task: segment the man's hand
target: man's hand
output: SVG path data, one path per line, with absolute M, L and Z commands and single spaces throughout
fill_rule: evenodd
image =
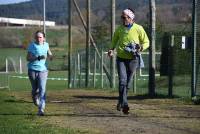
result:
M 108 52 L 108 56 L 111 57 L 113 56 L 114 50 L 110 49 Z
M 139 52 L 143 49 L 142 48 L 138 43 L 137 45 L 136 43 L 135 48 L 137 51 L 138 52 Z

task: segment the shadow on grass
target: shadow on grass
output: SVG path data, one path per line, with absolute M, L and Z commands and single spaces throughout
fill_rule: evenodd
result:
M 150 96 L 147 94 L 142 94 L 144 95 L 129 96 L 128 99 L 138 100 L 151 99 L 167 99 L 180 98 L 179 96 L 173 96 L 171 97 L 167 95 L 161 94 L 155 94 L 154 96 Z
M 139 116 L 132 113 L 128 114 L 128 115 L 120 113 L 111 113 L 113 112 L 107 113 L 95 113 L 97 112 L 93 113 L 65 113 L 67 114 L 63 113 L 59 114 L 60 113 L 55 114 L 47 113 L 46 112 L 44 116 L 41 117 L 51 117 L 55 116 L 60 117 L 64 116 L 71 117 L 86 117 L 84 118 L 93 117 L 112 117 L 110 118 L 115 117 L 124 117 L 122 118 L 126 117 L 134 119 L 141 118 L 164 118 L 162 119 L 167 118 L 174 118 L 189 119 L 193 118 L 196 119 L 200 119 L 200 116 L 197 115 L 193 116 L 186 116 L 182 115 L 174 116 L 161 115 L 163 116 L 147 115 Z M 37 113 L 0 113 L 0 116 L 32 116 L 40 117 L 42 116 L 38 116 Z
M 91 96 L 87 95 L 79 95 L 77 96 L 73 96 L 74 98 L 85 99 L 99 99 L 112 100 L 116 100 L 118 97 L 104 96 L 99 96 L 89 95 Z
M 0 117 L 1 115 L 6 116 L 27 116 L 25 115 L 31 116 L 29 115 L 33 116 L 38 114 L 28 113 L 0 113 Z
M 90 117 L 123 117 L 128 116 L 130 115 L 126 115 L 114 113 L 98 113 L 94 112 L 96 113 L 83 113 L 79 114 L 81 113 L 69 114 L 47 114 L 44 116 L 62 116 L 77 117 L 87 117 L 85 118 Z
M 64 103 L 69 104 L 76 103 L 80 103 L 83 101 L 79 100 L 66 101 L 58 100 L 47 100 L 46 103 Z M 11 103 L 34 103 L 31 101 L 20 100 L 6 99 L 8 100 L 4 100 L 4 102 Z
M 57 117 L 61 116 L 76 117 L 124 117 L 129 116 L 131 115 L 126 115 L 114 113 L 98 113 L 94 112 L 96 113 L 86 113 L 78 114 L 80 113 L 74 114 L 69 114 L 71 113 L 62 114 L 64 113 L 60 114 L 59 113 L 57 114 L 52 114 L 48 113 L 44 115 L 44 117 L 59 116 Z M 0 113 L 0 116 L 38 116 L 37 113 Z
M 157 94 L 154 96 L 153 97 L 148 95 L 149 94 L 145 94 L 143 95 L 128 96 L 129 101 L 130 100 L 137 100 L 152 99 L 166 99 L 181 98 L 177 96 L 170 97 L 166 95 L 158 94 Z M 91 95 L 93 96 L 85 95 L 81 95 L 83 96 L 73 96 L 73 97 L 81 99 L 103 99 L 110 100 L 114 100 L 118 99 L 118 97 L 108 96 L 95 96 Z
M 34 103 L 31 101 L 19 100 L 11 99 L 8 99 L 4 100 L 4 102 L 13 103 Z

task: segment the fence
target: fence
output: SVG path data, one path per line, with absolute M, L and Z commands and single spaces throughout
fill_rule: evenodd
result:
M 103 70 L 103 63 L 108 69 L 109 72 L 110 70 L 110 59 L 108 56 L 106 51 L 101 51 L 102 60 L 98 57 L 95 51 L 91 49 L 90 57 L 89 74 L 89 84 L 88 84 L 90 88 L 110 88 L 110 84 L 106 75 L 104 71 Z M 80 51 L 74 54 L 73 53 L 72 63 L 73 71 L 72 69 L 73 81 L 73 88 L 77 88 L 84 87 L 85 83 L 85 57 L 85 53 L 84 51 Z M 149 56 L 148 52 L 143 52 L 141 53 L 145 64 L 145 67 L 137 70 L 136 81 L 136 86 L 139 81 L 144 80 L 145 82 L 145 84 L 148 80 L 148 54 Z M 160 57 L 161 53 L 157 51 L 156 56 L 156 62 L 159 63 L 160 61 Z M 156 76 L 160 76 L 159 71 L 159 66 L 157 66 L 156 72 Z M 115 83 L 119 84 L 118 83 L 118 81 L 117 70 L 115 73 L 116 80 Z M 133 89 L 134 86 L 132 86 Z
M 172 96 L 174 95 L 187 96 L 191 96 L 191 76 L 192 70 L 191 66 L 192 60 L 192 50 L 187 48 L 188 49 L 182 49 L 181 46 L 182 36 L 191 36 L 192 30 L 187 26 L 191 26 L 190 16 L 192 3 L 187 1 L 182 1 L 182 3 L 178 3 L 178 9 L 170 4 L 174 4 L 175 2 L 170 1 L 169 3 L 162 2 L 169 6 L 168 12 L 164 12 L 165 8 L 162 8 L 161 2 L 157 2 L 156 5 L 157 10 L 156 11 L 157 16 L 156 21 L 156 33 L 155 52 L 161 52 L 160 56 L 156 56 L 155 71 L 159 74 L 159 72 L 164 73 L 155 77 L 156 88 L 155 89 L 157 94 L 163 94 Z M 93 87 L 97 86 L 102 88 L 102 83 L 108 83 L 109 78 L 106 78 L 103 72 L 101 75 L 102 67 L 97 62 L 103 62 L 107 67 L 109 73 L 110 71 L 110 76 L 112 76 L 110 68 L 110 60 L 103 55 L 105 58 L 95 60 L 95 53 L 91 45 L 89 60 L 90 58 L 89 69 L 89 87 Z M 73 80 L 73 86 L 78 86 L 76 78 L 77 79 L 80 74 L 87 74 L 86 67 L 87 63 L 83 63 L 87 61 L 83 55 L 79 58 L 83 60 L 77 61 L 78 58 L 73 58 L 72 72 L 74 77 Z M 143 93 L 147 93 L 148 82 L 140 81 L 136 81 L 142 79 L 148 81 L 149 77 L 147 77 L 149 72 L 148 68 L 142 69 L 142 76 L 141 71 L 137 73 L 135 81 L 132 87 L 137 89 L 138 94 L 141 90 Z M 147 33 L 150 35 L 150 29 L 148 29 L 150 25 L 148 18 L 150 21 L 149 7 L 150 2 L 143 2 L 143 8 L 138 9 L 136 10 L 141 11 L 148 16 L 145 21 L 143 18 L 142 20 L 138 19 L 137 22 L 141 23 L 145 28 Z M 96 70 L 100 76 L 99 81 L 100 85 L 93 83 L 97 81 L 96 80 Z M 95 43 L 99 46 L 106 51 L 106 47 L 100 44 L 109 44 L 107 39 L 107 43 Z M 145 58 L 146 67 L 150 66 L 149 62 L 152 63 L 148 58 Z M 164 32 L 169 34 L 170 37 L 166 37 L 169 41 L 166 43 Z M 186 4 L 184 11 L 185 12 L 183 15 L 181 5 Z M 117 18 L 119 17 L 119 12 L 116 18 L 116 24 L 120 24 L 120 22 Z M 171 35 L 174 35 L 174 40 L 173 46 L 171 46 L 172 42 Z M 83 83 L 81 86 L 81 82 L 85 83 L 81 78 L 80 86 L 85 87 Z M 163 51 L 162 48 L 165 43 L 164 49 L 168 50 L 168 52 Z M 91 28 L 95 27 L 95 23 L 91 23 Z M 91 29 L 91 35 L 97 35 Z M 73 70 L 77 68 L 79 69 L 79 73 Z M 99 66 L 99 71 L 93 66 Z M 104 87 L 109 89 L 109 83 Z M 105 40 L 108 38 L 103 38 L 101 40 Z M 97 41 L 100 36 L 97 36 Z M 97 31 L 100 32 L 101 28 Z M 93 7 L 96 4 L 92 4 Z M 184 20 L 180 19 L 184 17 Z M 116 73 L 115 71 L 115 76 L 117 77 Z M 146 75 L 143 75 L 144 71 Z M 141 15 L 143 13 L 138 13 Z M 78 57 L 77 55 L 73 57 Z M 79 65 L 81 61 L 81 66 Z M 86 76 L 81 76 L 82 78 Z M 116 89 L 118 85 L 116 84 Z M 154 58 L 153 56 L 150 58 Z
M 173 36 L 168 33 L 158 37 L 157 45 L 160 45 L 160 52 L 156 52 L 156 66 L 155 70 L 156 86 L 156 93 L 161 94 L 173 96 L 190 96 L 191 94 L 191 41 L 189 44 L 190 46 L 183 48 L 182 39 L 185 35 L 187 40 L 190 34 L 182 35 L 178 33 Z M 89 84 L 88 84 L 90 88 L 104 88 L 109 89 L 110 85 L 108 79 L 103 71 L 102 66 L 103 62 L 109 70 L 110 66 L 110 58 L 108 57 L 106 52 L 102 50 L 101 53 L 103 60 L 99 59 L 96 55 L 95 51 L 91 48 L 90 52 L 89 79 Z M 73 55 L 73 61 L 72 65 L 73 71 L 72 73 L 73 77 L 73 88 L 80 88 L 85 87 L 85 69 L 86 71 L 85 64 L 85 51 L 79 51 Z M 148 93 L 148 89 L 149 71 L 148 73 L 149 67 L 149 56 L 148 52 L 141 52 L 145 64 L 145 68 L 139 69 L 136 74 L 135 79 L 134 79 L 131 87 L 135 93 Z M 118 79 L 117 72 L 115 72 L 116 82 L 115 80 L 116 86 L 116 90 L 118 86 Z M 188 44 L 186 41 L 186 45 Z
M 6 72 L 0 72 L 0 89 L 7 88 L 9 89 L 9 74 Z
M 26 73 L 28 69 L 27 68 L 27 62 L 24 56 L 16 57 L 12 57 L 10 56 L 6 58 L 5 65 L 6 63 L 5 68 L 5 72 L 13 72 L 23 74 L 21 73 Z
M 196 89 L 195 93 L 196 95 L 200 95 L 200 1 L 198 0 L 196 0 L 196 28 L 195 26 L 196 34 L 196 43 L 197 47 L 196 52 L 196 70 L 197 70 L 196 74 L 197 78 L 196 83 Z

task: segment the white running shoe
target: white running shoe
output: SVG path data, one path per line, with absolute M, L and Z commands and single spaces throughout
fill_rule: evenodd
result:
M 39 98 L 36 98 L 36 104 L 38 107 L 40 102 Z
M 37 106 L 39 106 L 40 101 L 38 97 L 37 96 L 34 100 L 34 104 Z

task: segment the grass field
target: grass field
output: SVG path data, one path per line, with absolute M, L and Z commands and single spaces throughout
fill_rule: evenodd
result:
M 0 92 L 0 132 L 3 134 L 26 134 L 28 133 L 33 134 L 37 133 L 46 134 L 109 134 L 107 133 L 116 134 L 175 134 L 198 134 L 200 131 L 200 105 L 194 105 L 189 101 L 179 98 L 169 99 L 163 96 L 159 96 L 154 99 L 151 99 L 146 96 L 137 96 L 132 93 L 129 94 L 130 115 L 124 115 L 120 112 L 116 110 L 117 92 L 113 91 L 91 90 L 75 89 L 71 90 L 67 89 L 63 90 L 47 90 L 47 103 L 44 117 L 38 117 L 36 114 L 38 108 L 33 105 L 30 94 L 30 91 L 15 90 L 11 91 L 2 89 Z
M 0 130 L 1 134 L 36 134 L 34 133 L 43 134 L 49 134 L 60 133 L 71 134 L 75 134 L 80 131 L 77 129 L 66 128 L 62 128 L 58 126 L 46 123 L 45 122 L 46 119 L 37 117 L 35 113 L 36 112 L 36 108 L 32 106 L 30 100 L 29 102 L 24 99 L 20 99 L 18 98 L 20 94 L 23 95 L 28 93 L 23 92 L 19 92 L 17 93 L 5 91 L 0 91 L 0 108 L 1 106 L 0 115 Z

